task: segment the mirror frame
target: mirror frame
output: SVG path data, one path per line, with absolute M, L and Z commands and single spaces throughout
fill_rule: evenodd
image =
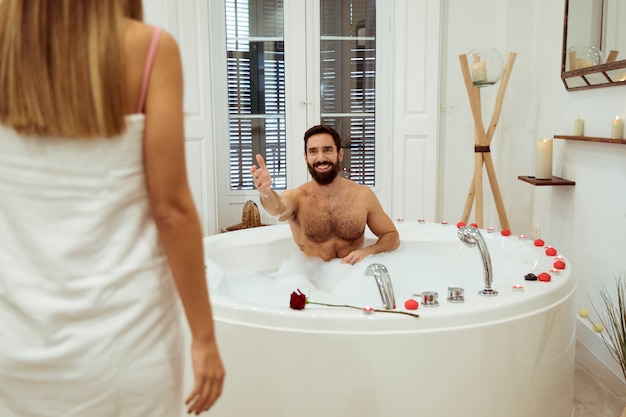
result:
M 626 75 L 626 59 L 609 63 L 568 71 L 566 71 L 567 39 L 569 0 L 565 0 L 564 21 L 561 73 L 561 78 L 567 91 L 571 91 L 622 85 L 626 85 L 626 79 L 621 79 L 622 75 Z

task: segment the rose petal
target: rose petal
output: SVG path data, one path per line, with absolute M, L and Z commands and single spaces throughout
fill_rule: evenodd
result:
M 464 222 L 461 221 L 456 224 L 457 228 L 460 228 L 466 225 Z
M 562 261 L 557 261 L 554 263 L 554 267 L 557 269 L 565 269 L 566 266 L 564 262 Z
M 540 239 L 536 239 L 533 243 L 534 243 L 534 246 L 540 247 L 544 246 L 545 243 L 544 240 Z
M 417 310 L 419 306 L 419 304 L 416 300 L 412 299 L 409 299 L 405 301 L 404 305 L 407 310 Z
M 478 228 L 478 224 L 474 223 L 472 223 L 469 225 L 475 228 Z
M 506 229 L 504 229 L 501 231 L 501 235 L 504 236 L 510 236 L 511 234 L 510 230 Z

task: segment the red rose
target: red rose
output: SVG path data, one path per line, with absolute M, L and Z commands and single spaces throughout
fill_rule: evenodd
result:
M 349 308 L 354 309 L 361 310 L 367 314 L 374 312 L 382 312 L 399 314 L 408 315 L 414 317 L 419 317 L 418 314 L 411 313 L 404 311 L 389 310 L 385 309 L 384 310 L 371 307 L 360 307 L 344 304 L 333 304 L 309 301 L 305 294 L 299 289 L 291 293 L 290 304 L 290 309 L 301 310 L 305 308 L 306 304 L 321 305 L 321 306 L 334 307 Z M 417 305 L 417 302 L 414 303 Z
M 291 293 L 290 306 L 291 309 L 300 310 L 304 309 L 307 302 L 305 294 L 301 292 L 298 288 L 297 292 L 295 291 Z

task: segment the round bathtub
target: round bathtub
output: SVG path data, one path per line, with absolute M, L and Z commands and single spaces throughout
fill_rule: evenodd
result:
M 500 294 L 489 298 L 477 294 L 484 287 L 483 264 L 479 250 L 460 243 L 455 225 L 414 222 L 397 223 L 402 245 L 395 252 L 371 256 L 353 266 L 307 258 L 297 251 L 287 224 L 241 230 L 204 238 L 205 255 L 218 341 L 227 372 L 223 395 L 212 411 L 211 416 L 304 417 L 341 417 L 351 415 L 371 417 L 429 416 L 434 417 L 466 416 L 473 417 L 570 417 L 572 413 L 575 322 L 573 299 L 575 284 L 569 263 L 564 257 L 565 269 L 552 273 L 554 258 L 525 238 L 481 230 L 490 254 L 493 270 L 493 287 Z M 398 309 L 403 312 L 405 300 L 430 290 L 439 293 L 439 306 L 419 306 L 419 318 L 382 312 L 366 313 L 358 309 L 328 307 L 308 304 L 304 310 L 289 309 L 290 292 L 301 289 L 312 301 L 384 308 L 374 277 L 363 274 L 370 263 L 380 263 L 388 268 Z M 464 288 L 464 302 L 448 302 L 448 287 Z M 547 272 L 552 276 L 551 282 L 525 281 L 525 274 Z

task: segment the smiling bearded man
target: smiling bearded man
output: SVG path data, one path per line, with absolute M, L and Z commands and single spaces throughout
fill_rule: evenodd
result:
M 368 187 L 338 176 L 344 153 L 339 133 L 327 125 L 315 125 L 304 133 L 304 157 L 309 171 L 313 179 L 297 188 L 285 191 L 280 195 L 271 189 L 272 180 L 262 155 L 255 155 L 259 166 L 253 165 L 250 170 L 256 187 L 261 196 L 261 203 L 267 213 L 289 223 L 295 243 L 306 255 L 320 258 L 327 261 L 336 258 L 341 258 L 343 263 L 354 264 L 360 261 L 368 255 L 395 250 L 399 245 L 399 237 L 396 227 L 385 212 L 373 191 Z M 368 246 L 364 246 L 364 235 L 366 226 L 379 238 L 376 242 Z
M 313 165 L 307 162 L 308 170 L 311 176 L 318 184 L 323 185 L 327 185 L 333 182 L 333 180 L 337 177 L 340 170 L 340 166 L 341 162 L 338 153 L 335 162 L 329 161 L 323 161 L 317 162 Z M 332 164 L 330 170 L 327 170 L 328 164 Z M 317 172 L 319 168 L 321 171 Z

